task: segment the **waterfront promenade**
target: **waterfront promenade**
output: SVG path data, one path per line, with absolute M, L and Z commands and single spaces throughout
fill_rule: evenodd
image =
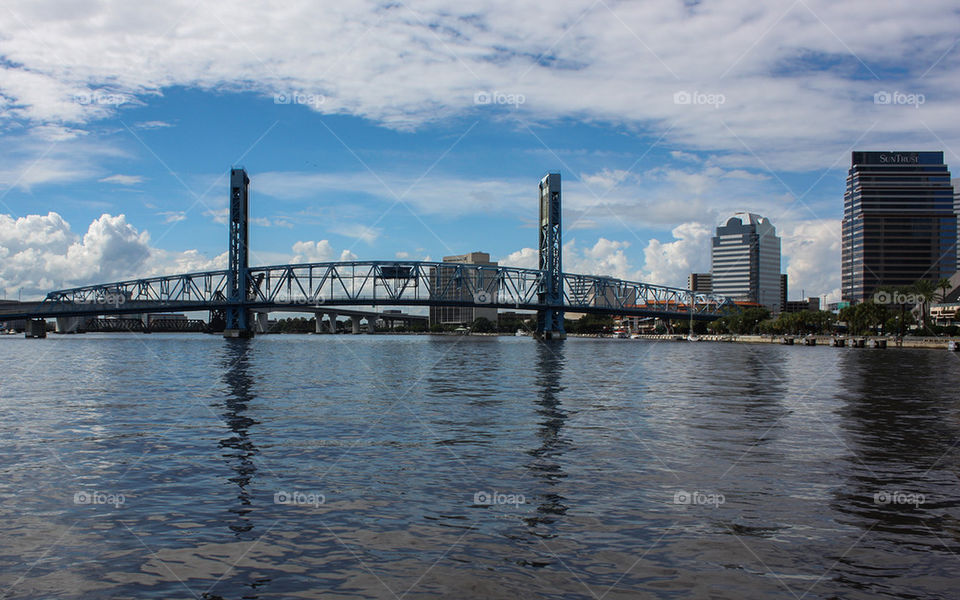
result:
M 793 339 L 792 345 L 803 346 L 806 339 L 812 339 L 816 343 L 808 345 L 825 346 L 832 346 L 834 341 L 838 339 L 845 341 L 844 347 L 852 347 L 851 340 L 865 340 L 865 348 L 872 348 L 874 340 L 886 342 L 886 347 L 918 348 L 929 349 L 949 349 L 950 341 L 960 347 L 960 337 L 914 337 L 908 336 L 901 338 L 890 336 L 840 336 L 818 335 L 809 336 L 803 335 L 749 335 L 727 334 L 703 334 L 697 336 L 697 341 L 706 342 L 716 342 L 760 344 L 785 344 L 785 339 Z M 678 334 L 641 334 L 638 339 L 668 341 L 687 341 L 686 336 Z

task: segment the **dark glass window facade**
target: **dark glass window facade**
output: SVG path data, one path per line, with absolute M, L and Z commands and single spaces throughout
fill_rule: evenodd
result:
M 767 218 L 752 213 L 740 212 L 732 216 L 722 225 L 717 227 L 712 243 L 711 289 L 714 293 L 735 299 L 762 304 L 775 313 L 781 310 L 781 243 L 774 227 Z
M 935 281 L 951 276 L 957 268 L 957 217 L 954 211 L 954 195 L 949 170 L 943 159 L 943 152 L 858 152 L 852 152 L 852 165 L 847 176 L 842 227 L 842 299 L 851 303 L 862 302 L 872 297 L 879 288 L 887 286 L 908 286 L 922 279 Z

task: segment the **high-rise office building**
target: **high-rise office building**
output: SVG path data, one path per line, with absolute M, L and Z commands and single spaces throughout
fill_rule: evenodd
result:
M 439 324 L 450 325 L 456 324 L 469 326 L 476 319 L 480 317 L 486 318 L 496 325 L 498 318 L 498 308 L 451 306 L 432 306 L 429 311 L 429 325 Z M 438 289 L 446 289 L 445 297 L 449 299 L 460 299 L 468 302 L 476 301 L 475 294 L 469 290 L 483 289 L 487 287 L 488 282 L 483 281 L 481 274 L 475 271 L 469 272 L 476 277 L 469 285 L 465 282 L 455 280 L 456 266 L 432 269 L 431 278 Z M 480 265 L 497 266 L 498 262 L 491 262 L 489 254 L 482 252 L 472 252 L 464 255 L 446 256 L 441 260 L 445 263 L 454 263 Z M 491 281 L 495 278 L 494 273 L 489 274 Z
M 780 239 L 776 234 L 776 229 L 767 218 L 752 213 L 738 212 L 716 229 L 716 234 L 712 241 L 712 289 L 714 293 L 730 297 L 737 300 L 759 303 L 774 312 L 779 312 L 781 303 L 781 281 L 780 276 L 781 250 Z
M 907 286 L 924 279 L 936 281 L 950 276 L 957 270 L 957 219 L 954 206 L 954 192 L 948 168 L 943 159 L 943 152 L 868 152 L 854 151 L 852 155 L 852 164 L 846 182 L 842 228 L 842 300 L 853 303 L 862 302 L 872 297 L 880 287 Z
M 690 273 L 688 276 L 688 288 L 695 293 L 699 293 L 708 294 L 712 293 L 712 278 L 710 273 Z
M 960 186 L 957 181 L 952 183 L 954 190 L 954 212 L 957 217 L 958 236 L 957 241 L 958 242 L 956 254 L 957 254 L 957 271 L 960 271 Z
M 788 299 L 788 274 L 782 273 L 780 276 L 780 308 L 781 312 L 785 312 L 786 310 Z

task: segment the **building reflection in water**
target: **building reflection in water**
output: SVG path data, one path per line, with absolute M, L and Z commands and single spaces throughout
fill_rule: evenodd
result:
M 248 373 L 251 348 L 251 339 L 226 339 L 223 359 L 221 364 L 224 369 L 223 380 L 227 388 L 222 415 L 231 433 L 219 442 L 219 447 L 225 452 L 221 455 L 226 459 L 236 474 L 228 480 L 238 487 L 237 497 L 238 503 L 230 509 L 230 529 L 240 536 L 253 529 L 253 523 L 247 516 L 251 509 L 251 481 L 256 471 L 254 457 L 260 452 L 249 438 L 249 428 L 259 423 L 246 415 L 248 404 L 256 398 L 252 390 L 253 379 Z
M 836 511 L 855 517 L 850 521 L 885 543 L 902 544 L 912 550 L 925 546 L 932 552 L 953 551 L 960 546 L 956 520 L 942 512 L 943 499 L 955 497 L 959 455 L 955 450 L 960 431 L 954 418 L 959 405 L 950 383 L 953 358 L 925 350 L 881 351 L 859 351 L 840 352 L 839 369 L 844 375 L 840 397 L 844 402 L 838 410 L 844 446 L 850 454 L 840 474 L 847 482 L 835 491 L 832 505 Z M 916 495 L 923 495 L 925 502 L 910 504 Z
M 842 419 L 841 426 L 845 433 L 845 446 L 852 450 L 851 465 L 859 477 L 870 485 L 888 483 L 884 477 L 877 478 L 884 469 L 897 469 L 910 476 L 927 471 L 935 466 L 946 466 L 950 449 L 955 445 L 959 430 L 949 419 L 956 406 L 954 395 L 939 383 L 943 376 L 941 357 L 927 352 L 914 352 L 909 358 L 909 367 L 904 367 L 902 354 L 893 353 L 843 352 L 840 357 L 839 367 L 844 376 L 841 382 L 844 404 L 838 412 Z
M 539 446 L 526 452 L 533 458 L 526 467 L 546 484 L 546 492 L 540 495 L 541 500 L 536 511 L 536 515 L 526 519 L 527 524 L 532 526 L 553 524 L 556 516 L 565 514 L 567 507 L 564 503 L 565 498 L 558 493 L 558 485 L 566 476 L 559 461 L 569 444 L 561 435 L 568 414 L 562 407 L 558 396 L 564 389 L 560 382 L 564 366 L 564 341 L 545 341 L 536 343 L 536 359 L 537 413 L 541 418 L 537 435 L 541 442 Z

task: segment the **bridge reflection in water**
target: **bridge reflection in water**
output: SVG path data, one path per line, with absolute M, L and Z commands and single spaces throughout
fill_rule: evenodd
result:
M 239 537 L 246 539 L 243 535 L 255 528 L 248 515 L 251 511 L 251 481 L 257 470 L 253 460 L 260 452 L 249 437 L 249 429 L 259 423 L 246 415 L 248 404 L 256 398 L 252 388 L 255 379 L 248 373 L 249 365 L 250 343 L 246 340 L 228 340 L 221 365 L 224 369 L 223 380 L 227 387 L 227 394 L 222 406 L 224 418 L 229 429 L 228 435 L 218 443 L 223 452 L 222 456 L 236 473 L 228 480 L 237 486 L 237 505 L 228 509 L 232 515 L 230 529 Z
M 539 389 L 538 397 L 535 401 L 538 415 L 542 418 L 538 435 L 541 441 L 541 446 L 528 451 L 531 459 L 527 466 L 536 476 L 543 480 L 550 490 L 556 487 L 566 476 L 559 461 L 570 443 L 563 436 L 563 428 L 567 418 L 567 412 L 562 406 L 558 395 L 564 390 L 560 380 L 564 369 L 564 344 L 557 344 L 541 344 L 537 346 L 536 384 Z M 543 494 L 535 515 L 526 520 L 529 526 L 551 525 L 557 516 L 565 514 L 567 509 L 562 495 L 553 491 L 549 491 Z

